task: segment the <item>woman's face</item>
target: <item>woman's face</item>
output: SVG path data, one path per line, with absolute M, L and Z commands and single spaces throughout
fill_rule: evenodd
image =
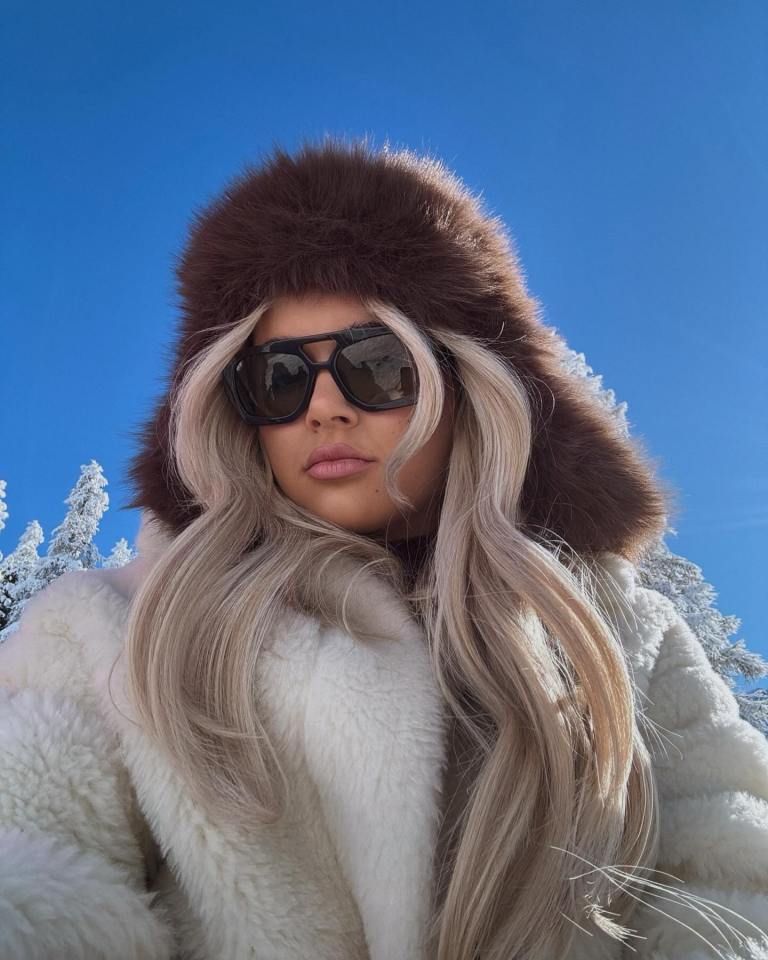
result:
M 430 532 L 436 527 L 439 503 L 452 442 L 454 405 L 453 391 L 446 387 L 446 402 L 438 428 L 424 447 L 404 465 L 397 478 L 399 486 L 415 505 L 416 511 L 404 518 L 387 493 L 383 481 L 384 462 L 404 432 L 415 407 L 409 406 L 374 412 L 366 411 L 350 403 L 337 387 L 329 369 L 319 371 L 307 409 L 293 422 L 257 427 L 260 441 L 278 486 L 289 499 L 322 518 L 359 534 L 386 536 L 388 541 Z M 350 296 L 318 294 L 309 299 L 281 298 L 263 315 L 252 337 L 254 346 L 276 337 L 310 336 L 376 321 L 356 298 Z M 358 473 L 330 479 L 311 476 L 304 467 L 308 457 L 317 445 L 347 443 L 373 462 Z M 327 360 L 336 344 L 332 339 L 305 344 L 303 349 L 315 361 Z

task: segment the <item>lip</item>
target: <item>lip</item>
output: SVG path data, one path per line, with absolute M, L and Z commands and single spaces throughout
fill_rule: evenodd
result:
M 318 479 L 335 479 L 349 476 L 361 472 L 371 465 L 373 461 L 369 461 L 358 458 L 343 458 L 345 459 L 325 460 L 319 461 L 313 465 L 306 471 L 308 475 Z
M 345 460 L 350 460 L 361 461 L 365 463 L 372 462 L 371 458 L 367 458 L 361 452 L 347 444 L 343 443 L 336 443 L 317 446 L 309 455 L 305 464 L 305 470 L 309 471 L 312 466 L 321 462 Z

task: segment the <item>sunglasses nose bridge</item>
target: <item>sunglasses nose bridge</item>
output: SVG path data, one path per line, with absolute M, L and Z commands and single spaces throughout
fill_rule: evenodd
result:
M 308 365 L 310 377 L 310 386 L 308 392 L 306 403 L 309 404 L 313 396 L 320 372 L 324 370 L 328 370 L 337 390 L 344 395 L 344 393 L 339 382 L 334 374 L 332 357 L 324 361 L 314 361 L 308 357 Z

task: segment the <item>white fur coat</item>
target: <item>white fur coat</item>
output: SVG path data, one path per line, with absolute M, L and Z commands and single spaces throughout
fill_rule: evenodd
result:
M 261 690 L 295 794 L 287 820 L 247 834 L 235 828 L 216 831 L 191 801 L 178 778 L 129 719 L 118 666 L 110 685 L 119 710 L 107 695 L 107 675 L 122 645 L 132 583 L 141 573 L 141 557 L 121 571 L 81 571 L 62 576 L 27 603 L 19 628 L 0 649 L 0 960 L 421 960 L 447 769 L 444 713 L 422 635 L 397 598 L 382 589 L 369 595 L 380 616 L 402 624 L 400 642 L 373 649 L 301 615 L 289 616 L 272 651 L 262 651 Z M 579 935 L 569 960 L 768 959 L 768 880 L 768 740 L 739 716 L 736 700 L 669 599 L 638 585 L 634 565 L 609 554 L 603 564 L 621 588 L 615 612 L 646 715 L 664 735 L 651 743 L 662 806 L 660 869 L 686 882 L 682 890 L 715 903 L 717 914 L 648 896 L 632 920 L 635 953 L 608 938 Z

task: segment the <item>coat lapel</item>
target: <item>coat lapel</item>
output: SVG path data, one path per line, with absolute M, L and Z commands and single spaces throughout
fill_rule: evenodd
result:
M 442 770 L 445 752 L 443 707 L 421 631 L 413 624 L 403 626 L 398 639 L 364 645 L 340 629 L 320 630 L 313 668 L 306 687 L 303 735 L 309 771 L 318 789 L 323 810 L 346 879 L 360 912 L 372 960 L 421 957 L 430 908 L 434 853 L 438 827 Z

